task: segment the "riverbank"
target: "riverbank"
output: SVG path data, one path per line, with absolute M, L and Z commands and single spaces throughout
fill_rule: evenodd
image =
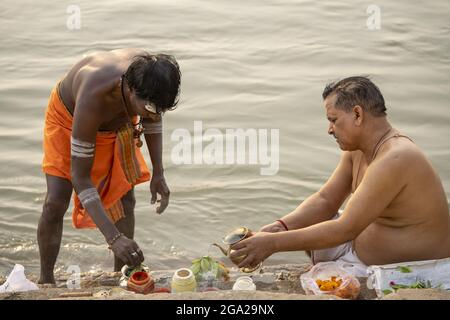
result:
M 82 273 L 80 279 L 80 287 L 76 289 L 68 289 L 66 284 L 71 274 L 59 273 L 55 275 L 57 280 L 55 286 L 39 285 L 39 291 L 0 294 L 0 300 L 116 300 L 321 300 L 340 299 L 332 295 L 312 296 L 306 295 L 300 283 L 300 275 L 311 268 L 311 264 L 284 264 L 286 265 L 265 266 L 257 273 L 252 275 L 257 291 L 233 291 L 232 287 L 236 278 L 242 275 L 237 269 L 231 268 L 230 281 L 220 281 L 213 283 L 214 291 L 179 293 L 156 293 L 145 295 L 137 294 L 123 289 L 118 286 L 121 273 L 117 272 L 107 272 L 99 271 Z M 418 299 L 437 300 L 450 300 L 450 291 L 431 289 L 403 289 L 386 296 L 382 299 L 399 299 L 414 300 Z M 163 291 L 170 288 L 170 281 L 175 270 L 158 270 L 150 272 L 155 282 L 156 291 Z M 359 278 L 361 286 L 361 291 L 358 299 L 363 300 L 377 299 L 375 291 L 367 288 L 366 278 Z M 32 274 L 26 276 L 29 280 L 36 282 L 38 277 Z M 205 284 L 199 283 L 199 290 L 204 290 L 206 286 L 212 284 Z M 0 275 L 0 285 L 5 281 L 5 277 Z

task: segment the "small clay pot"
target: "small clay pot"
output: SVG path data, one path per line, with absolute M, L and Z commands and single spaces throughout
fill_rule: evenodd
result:
M 171 289 L 172 293 L 184 292 L 189 291 L 196 291 L 197 287 L 197 285 L 195 277 L 190 269 L 186 268 L 183 268 L 176 270 L 172 278 L 171 285 Z

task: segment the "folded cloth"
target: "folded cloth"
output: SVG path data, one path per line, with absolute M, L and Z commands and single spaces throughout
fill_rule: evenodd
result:
M 104 207 L 110 219 L 114 223 L 126 216 L 120 199 L 135 185 L 150 180 L 150 173 L 141 152 L 136 146 L 133 135 L 133 130 L 130 123 L 115 132 L 98 132 L 96 139 L 95 157 L 91 173 L 91 178 L 99 194 Z M 70 139 L 72 132 L 72 126 L 73 118 L 59 96 L 57 86 L 52 90 L 45 115 L 44 138 L 43 144 L 44 156 L 42 166 L 43 173 L 71 180 L 71 150 Z M 75 193 L 74 200 L 74 206 L 72 214 L 72 223 L 75 228 L 96 228 L 95 224 L 81 204 Z

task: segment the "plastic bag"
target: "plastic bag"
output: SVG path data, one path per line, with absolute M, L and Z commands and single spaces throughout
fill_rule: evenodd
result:
M 405 262 L 395 264 L 383 265 L 373 265 L 368 268 L 368 272 L 369 276 L 367 280 L 367 287 L 376 291 L 378 297 L 382 297 L 387 294 L 394 292 L 398 287 L 423 288 L 438 288 L 444 290 L 450 290 L 450 257 L 445 259 Z
M 308 295 L 319 295 L 328 294 L 337 296 L 346 299 L 357 299 L 360 292 L 360 284 L 357 278 L 335 262 L 322 262 L 324 263 L 319 263 L 312 267 L 308 272 L 301 275 L 300 280 L 303 288 Z M 326 283 L 326 285 L 320 289 L 317 280 L 319 280 Z M 333 285 L 326 286 L 331 283 Z
M 34 283 L 27 279 L 24 273 L 24 268 L 21 264 L 16 264 L 11 272 L 7 278 L 6 282 L 0 286 L 0 293 L 9 292 L 21 292 L 26 291 L 39 290 L 38 286 Z

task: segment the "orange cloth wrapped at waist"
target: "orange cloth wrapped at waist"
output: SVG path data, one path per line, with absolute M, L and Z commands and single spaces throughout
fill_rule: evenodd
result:
M 140 150 L 135 145 L 132 126 L 128 124 L 116 132 L 98 132 L 96 139 L 95 156 L 91 174 L 91 178 L 99 194 L 107 214 L 114 223 L 125 216 L 121 199 L 134 185 L 150 180 L 150 173 Z M 63 103 L 58 93 L 56 86 L 51 93 L 45 116 L 44 137 L 43 144 L 44 154 L 42 170 L 47 174 L 71 180 L 71 148 L 70 141 L 73 118 Z M 76 194 L 74 194 L 74 208 L 72 214 L 72 221 L 75 228 L 96 228 L 95 224 L 81 204 Z

